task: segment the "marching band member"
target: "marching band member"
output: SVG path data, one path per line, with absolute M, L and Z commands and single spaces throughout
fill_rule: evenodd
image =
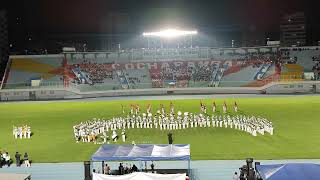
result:
M 23 137 L 26 138 L 27 138 L 27 126 L 25 126 L 27 125 L 23 126 Z
M 165 109 L 163 104 L 160 104 L 161 114 L 164 115 L 165 115 Z
M 109 120 L 93 118 L 93 121 L 87 121 L 74 126 L 73 128 L 76 141 L 100 143 L 98 139 L 103 139 L 103 143 L 109 143 L 107 133 L 110 126 L 112 133 L 112 138 L 113 142 L 117 142 L 118 137 L 117 130 L 122 130 L 121 136 L 124 143 L 126 140 L 126 135 L 125 128 L 142 128 L 157 129 L 159 124 L 159 130 L 173 130 L 188 129 L 190 124 L 190 128 L 207 127 L 234 128 L 249 133 L 253 136 L 257 136 L 257 133 L 264 135 L 266 131 L 271 135 L 273 135 L 273 127 L 271 122 L 264 118 L 252 116 L 240 115 L 230 116 L 232 115 L 214 115 L 210 116 L 205 113 L 205 105 L 201 102 L 200 102 L 202 113 L 194 114 L 186 112 L 178 111 L 176 115 L 174 113 L 173 104 L 171 101 L 170 108 L 170 114 L 160 113 L 165 112 L 164 107 L 161 103 L 160 107 L 161 107 L 153 117 L 150 109 L 151 105 L 148 105 L 147 109 L 147 113 L 135 114 L 129 113 L 127 116 L 115 117 Z M 22 127 L 17 127 L 13 126 L 13 134 L 14 138 L 31 138 L 31 129 L 26 125 Z M 226 102 L 224 102 L 223 109 L 223 113 L 227 113 L 227 107 Z M 236 112 L 237 103 L 235 101 L 234 107 Z M 135 107 L 137 113 L 138 105 L 130 107 Z
M 31 135 L 31 128 L 29 127 L 27 127 L 27 138 L 30 139 Z
M 200 99 L 200 112 L 203 113 L 204 113 L 204 105 Z
M 212 112 L 215 113 L 216 111 L 216 106 L 215 102 L 213 102 L 212 107 Z
M 234 112 L 238 112 L 238 107 L 236 101 L 234 104 Z
M 118 136 L 115 130 L 113 130 L 112 138 L 114 142 L 118 142 L 117 141 Z
M 212 127 L 215 127 L 215 118 L 213 114 L 211 117 Z
M 174 105 L 171 101 L 170 104 L 170 114 L 172 114 L 173 116 L 174 112 Z
M 123 130 L 122 133 L 122 141 L 125 142 L 126 142 L 126 137 L 125 130 Z
M 104 132 L 103 133 L 103 139 L 104 139 L 103 143 L 106 143 L 107 141 L 108 136 L 107 135 L 106 131 Z
M 136 106 L 137 114 L 140 113 L 140 106 L 137 104 Z
M 224 114 L 227 113 L 227 105 L 225 101 L 224 100 L 223 108 L 223 112 Z
M 18 137 L 18 128 L 14 126 L 13 127 L 13 134 L 15 139 L 19 138 Z
M 18 129 L 18 133 L 21 140 L 23 136 L 23 129 L 24 128 L 20 127 Z
M 130 108 L 130 113 L 133 114 L 134 112 L 134 107 L 131 103 Z
M 124 106 L 121 104 L 122 110 L 122 114 L 125 114 Z
M 151 104 L 148 104 L 147 109 L 147 114 L 151 113 Z
M 193 128 L 194 126 L 194 117 L 192 113 L 190 113 L 190 127 Z

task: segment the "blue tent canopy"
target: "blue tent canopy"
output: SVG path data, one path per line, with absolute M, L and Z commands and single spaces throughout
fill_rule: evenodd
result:
M 147 161 L 168 160 L 175 160 L 190 161 L 190 145 L 188 144 L 163 145 L 149 144 L 140 144 L 138 145 L 103 145 L 92 155 L 91 160 L 94 161 Z
M 257 165 L 256 168 L 258 172 L 264 180 L 319 180 L 320 178 L 320 165 L 318 164 L 306 163 L 291 163 L 287 164 L 283 164 L 265 165 Z

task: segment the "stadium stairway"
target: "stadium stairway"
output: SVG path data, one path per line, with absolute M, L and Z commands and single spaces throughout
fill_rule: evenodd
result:
M 258 80 L 256 80 L 247 84 L 243 85 L 243 87 L 261 87 L 266 85 L 274 81 L 274 80 L 279 78 L 279 75 L 277 74 L 272 74 L 274 75 L 270 75 L 262 79 Z
M 261 87 L 266 85 L 274 81 L 276 81 L 280 78 L 279 77 L 280 72 L 278 72 L 277 74 L 275 65 L 271 65 L 265 73 L 263 74 L 262 79 L 257 79 L 254 81 L 247 84 L 243 85 L 243 87 Z
M 241 66 L 233 66 L 229 68 L 224 72 L 224 74 L 225 76 L 230 74 L 238 72 L 242 69 Z
M 222 87 L 228 87 L 241 86 L 253 81 L 255 76 L 259 70 L 259 68 L 255 68 L 251 66 L 249 66 L 247 67 L 242 69 L 241 71 L 227 75 L 222 77 L 220 85 Z
M 128 84 L 129 82 L 129 87 L 134 89 L 143 88 L 152 88 L 150 75 L 149 70 L 145 69 L 132 69 L 124 71 L 125 74 L 127 74 L 128 78 L 136 78 L 140 80 L 140 82 L 131 83 L 129 80 Z
M 302 66 L 295 64 L 285 64 L 282 69 L 280 79 L 282 81 L 292 81 L 292 80 L 296 81 L 301 80 L 303 79 L 304 69 Z
M 289 58 L 297 59 L 297 64 L 301 66 L 303 66 L 306 71 L 312 71 L 312 66 L 313 68 L 314 62 L 312 61 L 312 57 L 319 57 L 320 55 L 320 50 L 318 49 L 316 50 L 301 50 L 303 51 L 295 50 L 290 50 L 290 55 L 288 56 L 283 55 L 282 58 L 291 59 Z
M 227 68 L 228 70 L 228 66 L 227 64 L 225 65 L 221 65 L 223 66 L 219 67 L 215 70 L 213 72 L 211 83 L 213 85 L 215 86 L 213 87 L 217 87 L 219 86 L 224 75 L 224 73 L 226 70 Z
M 8 63 L 5 80 L 4 83 L 6 83 L 5 88 L 24 88 L 26 84 L 30 84 L 32 80 L 36 80 L 41 79 L 42 83 L 47 84 L 45 83 L 58 82 L 62 83 L 61 79 L 62 75 L 62 64 L 63 58 L 59 55 L 49 55 L 45 58 L 38 56 L 31 56 L 27 58 L 22 56 L 23 57 L 13 57 L 10 59 L 10 63 Z
M 226 76 L 233 73 L 236 73 L 249 66 L 251 65 L 249 63 L 245 63 L 247 64 L 244 64 L 232 66 L 229 68 L 224 72 L 224 76 Z
M 121 85 L 123 89 L 128 89 L 129 87 L 128 81 L 126 76 L 125 75 L 122 70 L 116 70 L 116 74 L 118 78 L 118 80 Z

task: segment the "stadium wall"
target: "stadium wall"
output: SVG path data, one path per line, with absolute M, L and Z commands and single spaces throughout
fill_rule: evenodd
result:
M 127 96 L 141 96 L 164 95 L 185 95 L 208 94 L 299 94 L 303 94 L 320 93 L 320 81 L 301 81 L 299 82 L 274 82 L 269 84 L 262 87 L 227 87 L 205 88 L 166 88 L 144 89 L 115 90 L 105 91 L 79 92 L 81 91 L 74 89 L 70 88 L 42 89 L 27 89 L 5 90 L 0 90 L 0 97 L 1 101 L 13 101 L 36 100 L 53 100 L 72 99 L 89 98 L 104 97 Z
M 300 93 L 304 94 L 313 93 L 319 93 L 320 91 L 320 81 L 305 81 L 301 82 L 297 81 L 299 82 L 273 82 L 263 87 L 262 86 L 262 91 L 265 91 L 266 94 L 295 94 Z
M 320 93 L 320 81 L 299 81 L 295 82 L 272 82 L 261 87 L 256 87 L 252 88 L 246 87 L 238 88 L 240 87 L 214 88 L 215 89 L 212 93 L 223 94 L 299 94 L 297 93 L 303 94 L 316 93 Z
M 82 98 L 78 96 L 77 96 L 71 91 L 62 88 L 60 89 L 26 89 L 6 90 L 1 90 L 0 93 L 0 97 L 1 101 L 17 101 L 36 100 L 54 100 L 65 99 L 66 97 L 73 98 Z

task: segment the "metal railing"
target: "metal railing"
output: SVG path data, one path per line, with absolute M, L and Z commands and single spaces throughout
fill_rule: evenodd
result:
M 37 89 L 41 88 L 45 89 L 56 88 L 64 88 L 64 86 L 63 82 L 57 81 L 53 81 L 55 82 L 42 82 L 38 85 L 40 86 L 32 86 L 30 82 L 25 82 L 7 83 L 3 83 L 3 89 Z

